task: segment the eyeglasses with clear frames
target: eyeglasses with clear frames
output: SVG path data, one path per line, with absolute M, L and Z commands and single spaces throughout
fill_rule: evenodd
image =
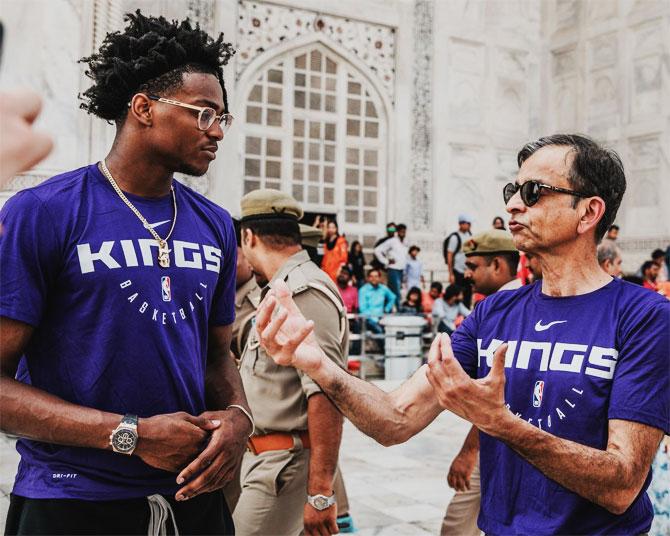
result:
M 207 131 L 214 123 L 217 119 L 219 121 L 224 134 L 226 134 L 233 122 L 233 115 L 228 113 L 217 115 L 215 110 L 210 107 L 201 107 L 162 97 L 155 95 L 148 95 L 148 99 L 155 101 L 186 108 L 198 111 L 197 124 L 198 130 Z

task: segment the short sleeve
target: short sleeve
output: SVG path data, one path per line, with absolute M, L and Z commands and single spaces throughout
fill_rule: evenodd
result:
M 340 335 L 340 318 L 338 310 L 328 297 L 317 290 L 312 289 L 296 295 L 294 299 L 296 304 L 306 319 L 314 321 L 314 333 L 319 344 L 328 358 L 341 368 L 345 368 L 345 357 L 343 353 Z M 308 376 L 300 371 L 298 371 L 303 391 L 308 399 L 313 394 L 321 392 L 321 388 Z
M 0 212 L 0 312 L 0 316 L 23 322 L 36 327 L 40 324 L 50 289 L 54 284 L 62 263 L 61 244 L 56 234 L 58 227 L 43 202 L 29 190 L 17 194 L 8 200 Z
M 649 309 L 640 314 L 632 327 L 625 330 L 614 373 L 609 409 L 608 418 L 634 421 L 661 429 L 666 434 L 670 434 L 670 350 L 670 301 L 656 303 Z
M 237 246 L 232 219 L 227 214 L 223 221 L 223 232 L 224 242 L 222 250 L 221 267 L 220 271 L 209 320 L 209 324 L 217 326 L 228 325 L 233 323 L 235 318 L 235 295 L 237 252 Z
M 455 356 L 466 373 L 473 378 L 477 378 L 478 364 L 478 350 L 477 343 L 478 319 L 478 310 L 474 313 L 468 316 L 454 332 L 451 337 L 452 348 Z
M 458 237 L 456 234 L 452 234 L 449 238 L 447 244 L 447 250 L 451 252 L 455 252 L 457 248 L 458 244 Z

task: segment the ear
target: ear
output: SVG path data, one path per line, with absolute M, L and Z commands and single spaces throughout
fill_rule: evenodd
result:
M 256 245 L 256 238 L 252 231 L 250 231 L 252 230 L 247 228 L 242 231 L 242 240 L 245 245 L 249 247 L 252 247 Z
M 136 93 L 129 104 L 129 109 L 128 113 L 134 117 L 137 122 L 145 126 L 149 127 L 153 125 L 152 102 L 144 93 Z
M 605 203 L 603 199 L 597 196 L 595 196 L 590 198 L 584 199 L 579 203 L 578 208 L 580 213 L 580 217 L 577 228 L 578 234 L 584 234 L 596 228 L 597 225 L 604 215 L 605 209 Z

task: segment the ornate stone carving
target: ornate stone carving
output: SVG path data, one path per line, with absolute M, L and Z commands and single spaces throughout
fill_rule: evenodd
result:
M 211 35 L 213 35 L 215 16 L 215 2 L 212 0 L 188 0 L 186 11 L 187 16 L 193 20 L 198 22 L 201 28 L 206 31 Z
M 564 79 L 556 85 L 554 92 L 553 104 L 553 108 L 555 115 L 555 124 L 559 130 L 569 130 L 577 128 L 577 80 L 575 76 Z
M 616 33 L 612 33 L 606 35 L 600 36 L 589 41 L 588 45 L 589 57 L 589 69 L 593 70 L 611 66 L 616 64 L 618 56 L 618 43 Z
M 580 8 L 581 4 L 580 0 L 556 0 L 555 9 L 556 7 L 556 30 L 574 29 L 578 26 L 580 14 Z
M 482 86 L 483 82 L 482 77 L 454 72 L 451 78 L 450 85 L 449 114 L 451 122 L 454 127 L 464 128 L 469 127 L 477 127 L 481 125 L 483 117 L 482 112 Z
M 414 0 L 414 30 L 413 109 L 414 127 L 412 133 L 412 153 L 411 186 L 413 227 L 418 230 L 430 229 L 432 221 L 431 207 L 432 203 L 433 150 L 433 124 L 432 120 L 433 110 L 432 80 L 434 41 L 433 31 L 434 11 L 434 0 Z
M 485 70 L 485 54 L 486 50 L 484 45 L 480 43 L 471 42 L 458 39 L 452 39 L 450 45 L 450 49 L 451 64 L 452 68 L 464 73 L 483 74 Z
M 495 50 L 495 61 L 494 68 L 496 72 L 503 75 L 507 78 L 522 79 L 526 77 L 528 69 L 528 53 L 525 51 L 497 47 Z
M 451 144 L 451 171 L 452 175 L 457 176 L 475 178 L 481 178 L 481 172 L 480 168 L 482 161 L 482 147 L 469 145 L 457 144 Z
M 635 60 L 633 68 L 633 78 L 632 115 L 636 118 L 656 115 L 661 108 L 662 102 L 662 66 L 663 62 L 660 55 L 657 55 Z
M 577 57 L 575 48 L 571 48 L 569 49 L 553 51 L 553 67 L 552 71 L 554 78 L 572 75 L 577 71 Z
M 317 32 L 342 46 L 357 57 L 375 73 L 392 102 L 394 101 L 395 75 L 395 28 L 323 14 L 314 11 L 245 0 L 239 0 L 238 35 L 236 65 L 238 78 L 254 57 L 280 43 L 299 36 Z

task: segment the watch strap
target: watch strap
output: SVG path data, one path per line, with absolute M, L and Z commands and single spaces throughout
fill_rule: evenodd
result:
M 138 422 L 138 416 L 133 414 L 125 414 L 122 418 L 120 424 L 121 425 L 128 425 L 137 428 Z

